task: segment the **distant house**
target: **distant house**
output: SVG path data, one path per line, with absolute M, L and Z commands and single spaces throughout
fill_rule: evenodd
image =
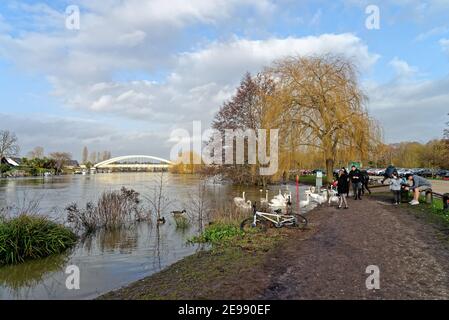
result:
M 1 162 L 3 164 L 10 165 L 8 166 L 15 167 L 19 167 L 21 163 L 21 159 L 20 158 L 12 157 L 2 157 Z
M 70 160 L 66 162 L 65 165 L 66 168 L 71 169 L 79 168 L 80 166 L 77 160 Z

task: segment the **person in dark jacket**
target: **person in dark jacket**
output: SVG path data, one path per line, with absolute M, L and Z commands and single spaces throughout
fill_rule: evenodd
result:
M 366 194 L 365 193 L 365 189 L 367 190 L 370 195 L 371 193 L 371 192 L 369 188 L 369 180 L 370 178 L 368 172 L 366 170 L 362 170 L 361 172 L 362 176 L 362 187 L 361 185 L 362 195 Z
M 340 209 L 344 203 L 345 206 L 344 209 L 348 209 L 348 205 L 347 203 L 346 196 L 349 191 L 349 178 L 345 168 L 341 168 L 343 169 L 340 169 L 337 181 L 337 189 L 339 197 L 339 204 L 337 208 Z
M 349 178 L 351 182 L 353 188 L 354 196 L 354 200 L 361 200 L 361 195 L 362 179 L 362 175 L 359 169 L 358 169 L 354 166 L 351 167 L 351 171 L 349 174 Z

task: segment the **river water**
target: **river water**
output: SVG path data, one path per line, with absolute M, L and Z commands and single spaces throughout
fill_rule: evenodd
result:
M 200 183 L 199 177 L 188 175 L 174 175 L 165 173 L 167 195 L 172 200 L 165 214 L 167 222 L 160 226 L 144 222 L 116 231 L 101 231 L 81 241 L 71 250 L 63 254 L 44 259 L 26 262 L 15 266 L 0 267 L 0 299 L 90 299 L 109 291 L 116 289 L 157 272 L 171 264 L 201 249 L 198 245 L 187 244 L 187 240 L 198 233 L 198 228 L 194 225 L 184 230 L 177 229 L 170 214 L 170 210 L 182 210 Z M 0 208 L 12 205 L 20 205 L 31 200 L 38 200 L 40 212 L 62 222 L 66 215 L 64 208 L 73 201 L 82 207 L 89 201 L 96 201 L 101 193 L 108 190 L 118 190 L 123 186 L 137 190 L 142 196 L 149 195 L 157 177 L 155 173 L 110 173 L 112 174 L 74 175 L 40 178 L 27 178 L 0 180 Z M 255 187 L 238 187 L 227 184 L 211 183 L 206 184 L 207 197 L 212 205 L 231 205 L 233 197 L 239 196 L 245 190 L 247 199 L 257 201 L 266 194 Z M 68 290 L 66 286 L 66 267 L 76 265 L 80 271 L 80 290 Z M 269 187 L 269 198 L 278 193 L 279 189 L 288 189 L 295 195 L 295 186 L 278 186 L 274 185 Z M 305 187 L 301 186 L 299 195 L 303 198 Z M 312 205 L 304 209 L 311 210 Z

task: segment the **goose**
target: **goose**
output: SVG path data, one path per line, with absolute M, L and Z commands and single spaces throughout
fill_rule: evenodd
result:
M 176 217 L 182 216 L 186 214 L 186 210 L 184 209 L 182 211 L 176 210 L 171 212 L 175 218 Z
M 242 197 L 235 197 L 234 200 L 234 204 L 237 206 L 241 206 L 239 205 L 245 204 L 245 193 L 243 190 Z
M 165 221 L 165 217 L 162 217 L 157 219 L 157 223 L 158 225 L 163 224 L 165 224 L 166 220 Z
M 300 207 L 304 207 L 309 205 L 310 201 L 310 194 L 308 193 L 306 193 L 306 200 L 301 200 L 300 203 Z

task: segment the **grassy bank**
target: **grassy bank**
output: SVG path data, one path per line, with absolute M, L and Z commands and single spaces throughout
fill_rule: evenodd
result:
M 237 290 L 257 290 L 252 284 L 239 283 L 239 275 L 263 277 L 262 275 L 252 272 L 264 263 L 268 253 L 293 232 L 298 232 L 298 229 L 289 229 L 285 228 L 279 229 L 271 228 L 264 232 L 242 233 L 237 222 L 214 223 L 205 229 L 203 234 L 190 241 L 197 243 L 206 243 L 211 246 L 210 250 L 201 250 L 195 254 L 187 257 L 170 266 L 162 271 L 119 290 L 105 294 L 99 299 L 206 299 L 233 298 Z
M 311 185 L 316 185 L 316 175 L 302 175 L 304 176 L 299 176 L 299 182 L 300 184 Z M 327 177 L 325 176 L 323 176 L 322 180 L 323 182 L 326 181 Z
M 400 204 L 400 207 L 405 208 L 409 214 L 412 214 L 416 217 L 423 220 L 428 223 L 434 224 L 436 226 L 440 229 L 447 230 L 449 231 L 449 212 L 443 210 L 443 203 L 442 199 L 434 198 L 432 204 L 426 203 L 425 198 L 421 196 L 420 201 L 420 205 L 412 206 L 407 203 Z M 392 194 L 389 192 L 382 192 L 378 193 L 373 193 L 374 196 L 383 200 L 388 200 L 392 199 Z
M 23 214 L 13 218 L 4 218 L 0 219 L 0 265 L 17 264 L 28 260 L 46 257 L 55 254 L 62 253 L 76 243 L 76 236 L 71 230 L 44 217 Z

